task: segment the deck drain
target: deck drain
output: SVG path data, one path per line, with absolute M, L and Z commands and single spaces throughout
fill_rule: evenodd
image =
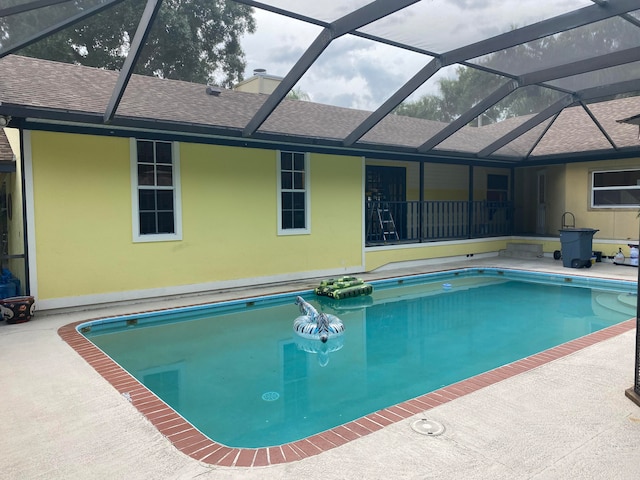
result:
M 280 395 L 277 392 L 273 391 L 269 391 L 271 392 L 266 392 L 262 395 L 262 399 L 265 401 L 270 401 L 268 402 L 274 401 L 278 399 Z
M 433 436 L 437 436 L 441 434 L 445 431 L 445 427 L 441 424 L 437 422 L 423 418 L 415 421 L 411 424 L 411 428 L 416 432 L 423 435 Z

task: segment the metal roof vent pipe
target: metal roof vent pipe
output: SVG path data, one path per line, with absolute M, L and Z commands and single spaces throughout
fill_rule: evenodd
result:
M 218 97 L 219 96 L 220 96 L 222 90 L 218 87 L 211 85 L 207 85 L 206 89 L 206 93 L 209 95 Z
M 253 69 L 253 74 L 256 76 L 265 76 L 267 73 L 266 69 L 263 68 Z

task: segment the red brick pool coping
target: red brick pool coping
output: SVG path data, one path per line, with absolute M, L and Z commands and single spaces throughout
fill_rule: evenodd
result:
M 540 366 L 631 330 L 637 325 L 634 318 L 533 355 L 393 406 L 377 411 L 345 424 L 301 440 L 282 445 L 255 449 L 228 447 L 209 439 L 77 331 L 76 327 L 88 321 L 80 321 L 63 326 L 58 331 L 61 338 L 66 342 L 120 393 L 129 396 L 131 403 L 180 451 L 198 461 L 217 466 L 253 467 L 287 463 L 319 454 L 381 429 L 387 426 L 496 383 Z

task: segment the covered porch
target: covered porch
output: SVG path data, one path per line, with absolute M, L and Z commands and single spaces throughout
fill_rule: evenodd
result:
M 514 231 L 513 224 L 513 202 L 469 201 L 450 200 L 436 201 L 389 201 L 367 201 L 366 216 L 366 246 L 377 246 L 390 244 L 413 243 L 481 238 L 512 235 Z

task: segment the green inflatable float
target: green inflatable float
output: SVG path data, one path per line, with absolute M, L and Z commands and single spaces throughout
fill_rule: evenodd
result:
M 322 296 L 326 296 L 337 300 L 371 294 L 373 291 L 373 286 L 364 282 L 363 280 L 355 277 L 348 276 L 344 276 L 337 279 L 333 279 L 323 280 L 318 287 L 315 288 L 315 294 Z

